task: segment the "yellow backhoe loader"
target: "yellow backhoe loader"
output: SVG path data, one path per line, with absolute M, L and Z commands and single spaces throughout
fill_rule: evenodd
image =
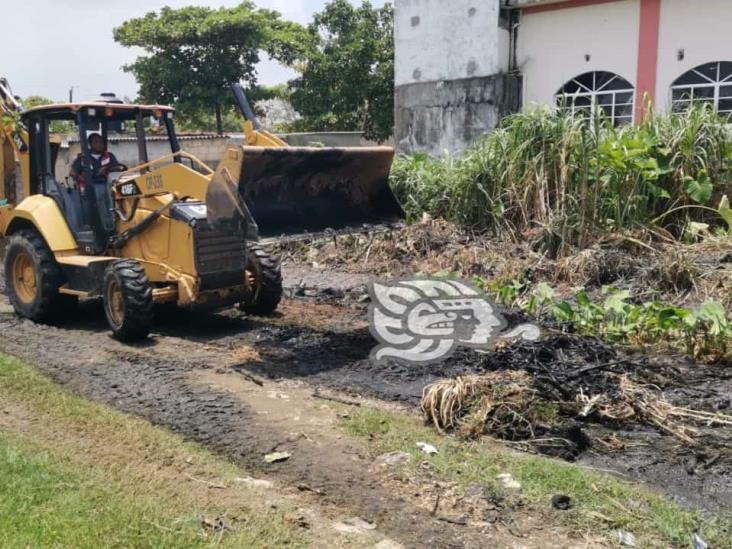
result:
M 167 106 L 91 102 L 45 105 L 23 111 L 5 81 L 0 80 L 0 235 L 8 237 L 4 261 L 6 292 L 17 314 L 40 322 L 63 317 L 80 298 L 102 297 L 108 324 L 117 339 L 130 341 L 146 337 L 152 327 L 153 303 L 173 303 L 188 309 L 214 309 L 239 304 L 244 311 L 257 315 L 274 312 L 282 296 L 282 281 L 279 262 L 257 244 L 259 230 L 249 207 L 261 214 L 265 222 L 280 220 L 281 226 L 296 230 L 323 225 L 329 216 L 336 221 L 352 222 L 374 217 L 379 207 L 372 199 L 379 194 L 385 196 L 391 216 L 400 215 L 391 192 L 369 192 L 375 186 L 386 187 L 389 166 L 379 166 L 380 175 L 359 188 L 352 171 L 328 180 L 315 176 L 319 165 L 329 171 L 319 151 L 301 151 L 274 140 L 268 147 L 246 145 L 228 148 L 215 170 L 180 148 L 174 125 L 174 110 Z M 103 177 L 96 171 L 88 136 L 97 133 L 107 144 L 109 134 L 122 127 L 134 135 L 137 146 L 136 166 L 108 166 Z M 60 140 L 50 134 L 50 125 L 61 120 L 72 124 L 79 136 L 81 173 L 72 181 L 55 173 Z M 171 153 L 149 160 L 146 135 L 152 125 L 166 134 Z M 355 155 L 362 171 L 369 173 L 368 158 Z M 392 153 L 378 151 L 385 163 Z M 326 205 L 316 203 L 320 193 Z M 347 220 L 344 212 L 356 214 Z

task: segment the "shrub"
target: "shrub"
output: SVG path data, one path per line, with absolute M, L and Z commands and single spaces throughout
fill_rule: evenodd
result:
M 732 143 L 726 123 L 707 106 L 699 105 L 682 114 L 663 115 L 651 111 L 640 125 L 613 127 L 600 113 L 590 117 L 572 116 L 563 111 L 544 106 L 536 106 L 506 118 L 501 126 L 459 157 L 447 155 L 441 158 L 418 155 L 398 158 L 394 166 L 391 182 L 409 217 L 416 220 L 423 212 L 450 220 L 468 228 L 533 238 L 552 255 L 565 254 L 574 248 L 584 248 L 608 231 L 622 231 L 640 226 L 660 226 L 679 237 L 689 221 L 701 222 L 720 218 L 705 207 L 720 200 L 730 189 L 730 161 L 732 157 Z
M 595 336 L 614 343 L 629 344 L 652 344 L 665 342 L 673 347 L 683 349 L 691 356 L 717 360 L 729 355 L 732 348 L 732 322 L 722 304 L 712 299 L 708 299 L 696 309 L 690 309 L 659 301 L 634 303 L 630 292 L 603 286 L 601 301 L 593 301 L 585 289 L 579 289 L 570 300 L 559 299 L 550 286 L 542 281 L 533 287 L 527 283 L 516 280 L 508 282 L 489 282 L 478 277 L 473 282 L 488 291 L 499 303 L 520 308 L 534 316 L 555 321 L 582 335 Z

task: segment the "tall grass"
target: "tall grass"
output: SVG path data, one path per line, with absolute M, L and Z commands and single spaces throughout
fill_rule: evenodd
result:
M 713 203 L 730 190 L 730 163 L 732 159 L 732 140 L 727 125 L 709 107 L 697 106 L 682 114 L 664 115 L 651 111 L 641 124 L 615 128 L 600 114 L 582 119 L 549 107 L 533 106 L 524 112 L 508 117 L 500 127 L 459 157 L 448 155 L 440 159 L 419 155 L 399 158 L 393 167 L 392 186 L 411 219 L 425 212 L 477 230 L 490 229 L 517 237 L 537 239 L 551 254 L 567 253 L 570 249 L 585 247 L 605 232 L 652 225 L 663 227 L 676 236 L 682 233 L 687 220 L 709 220 L 713 215 L 702 207 Z

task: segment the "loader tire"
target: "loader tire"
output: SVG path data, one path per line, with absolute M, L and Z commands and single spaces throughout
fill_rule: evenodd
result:
M 4 264 L 6 293 L 17 314 L 37 322 L 47 322 L 55 320 L 72 311 L 78 301 L 77 297 L 59 294 L 59 289 L 65 282 L 65 277 L 53 254 L 41 236 L 35 230 L 22 230 L 12 235 L 7 245 Z
M 245 301 L 240 304 L 240 309 L 249 314 L 256 315 L 270 315 L 277 309 L 283 293 L 281 269 L 280 262 L 257 244 L 248 244 L 247 275 L 251 288 L 250 294 Z
M 133 259 L 121 259 L 113 262 L 106 269 L 104 280 L 104 307 L 107 320 L 115 338 L 123 342 L 130 342 L 146 338 L 150 332 L 153 320 L 153 290 L 141 264 Z

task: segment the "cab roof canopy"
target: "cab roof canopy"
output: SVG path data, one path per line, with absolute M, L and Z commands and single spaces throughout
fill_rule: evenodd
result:
M 160 119 L 165 113 L 174 113 L 175 109 L 169 106 L 159 105 L 149 105 L 118 103 L 92 102 L 81 102 L 79 103 L 62 103 L 37 106 L 26 110 L 21 114 L 25 117 L 35 114 L 40 114 L 46 118 L 61 120 L 75 120 L 79 111 L 85 111 L 90 116 L 112 120 L 132 120 L 136 118 L 138 112 L 144 116 L 153 116 Z

